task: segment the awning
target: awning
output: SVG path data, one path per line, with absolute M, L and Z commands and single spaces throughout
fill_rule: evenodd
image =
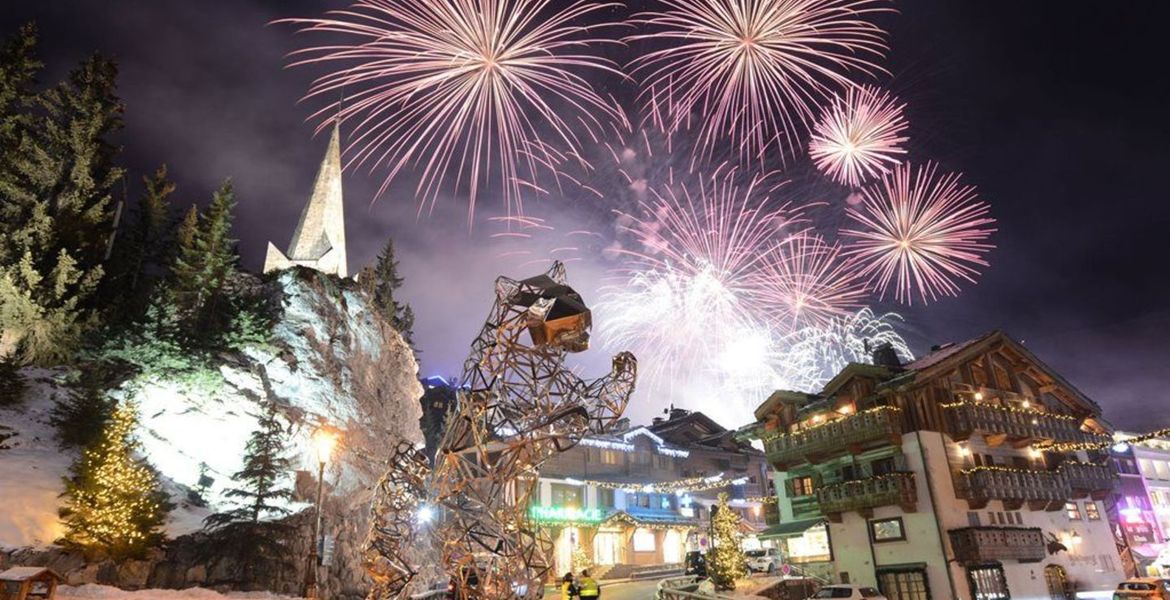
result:
M 765 538 L 785 537 L 802 534 L 810 528 L 826 522 L 823 518 L 808 519 L 793 521 L 770 526 L 761 533 L 758 537 Z
M 1152 561 L 1158 558 L 1163 548 L 1163 544 L 1139 544 L 1130 546 L 1130 550 L 1136 555 L 1142 559 Z

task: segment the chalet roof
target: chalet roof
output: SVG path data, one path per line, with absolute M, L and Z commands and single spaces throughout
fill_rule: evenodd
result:
M 1101 414 L 1100 406 L 1084 394 L 1061 375 L 1041 360 L 1029 349 L 1000 330 L 995 330 L 962 343 L 943 347 L 906 365 L 907 373 L 916 375 L 939 368 L 949 367 L 949 363 L 964 360 L 971 354 L 979 352 L 984 348 L 997 343 L 1002 343 L 1009 346 L 1045 372 L 1092 410 L 1097 415 Z
M 759 406 L 755 409 L 754 415 L 757 420 L 763 420 L 768 414 L 773 412 L 777 409 L 779 404 L 793 404 L 799 407 L 809 403 L 820 399 L 820 395 L 797 391 L 785 390 L 776 390 Z
M 0 580 L 7 581 L 23 581 L 35 578 L 46 573 L 50 574 L 58 579 L 62 578 L 54 571 L 46 567 L 26 566 L 16 566 L 8 569 L 0 573 Z
M 727 429 L 700 411 L 690 411 L 689 413 L 660 421 L 646 427 L 669 444 L 681 448 L 700 446 L 718 450 L 746 453 L 758 453 L 756 449 L 736 439 L 735 432 Z
M 865 377 L 881 381 L 889 379 L 900 371 L 883 366 L 859 363 L 849 363 L 837 374 L 824 385 L 820 395 L 827 397 L 833 394 L 855 377 Z

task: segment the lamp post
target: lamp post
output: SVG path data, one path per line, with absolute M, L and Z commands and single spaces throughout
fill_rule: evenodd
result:
M 320 544 L 321 534 L 323 486 L 324 468 L 337 442 L 337 438 L 335 433 L 326 429 L 318 429 L 314 434 L 312 439 L 314 448 L 317 456 L 319 469 L 318 476 L 318 486 L 315 507 L 315 522 L 311 547 L 305 576 L 304 589 L 304 597 L 311 599 L 318 597 L 317 571 L 318 567 L 318 548 Z

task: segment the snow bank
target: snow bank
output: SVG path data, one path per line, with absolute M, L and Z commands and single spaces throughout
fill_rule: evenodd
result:
M 265 592 L 231 592 L 224 594 L 209 589 L 194 587 L 180 590 L 152 589 L 129 591 L 109 586 L 93 584 L 79 586 L 59 586 L 56 597 L 63 599 L 108 600 L 271 600 L 279 600 L 292 597 Z
M 25 401 L 14 407 L 0 408 L 0 424 L 17 434 L 5 443 L 11 448 L 0 452 L 0 547 L 42 547 L 50 544 L 63 534 L 57 513 L 58 497 L 63 491 L 63 480 L 77 452 L 59 450 L 49 419 L 56 395 L 67 393 L 56 385 L 53 370 L 27 369 L 24 373 L 28 384 L 25 393 Z

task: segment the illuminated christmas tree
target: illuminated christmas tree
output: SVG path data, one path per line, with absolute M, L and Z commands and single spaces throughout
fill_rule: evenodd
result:
M 572 556 L 572 570 L 578 573 L 593 566 L 593 562 L 586 550 L 583 543 L 578 540 L 573 549 Z
M 735 590 L 736 580 L 747 575 L 746 558 L 740 546 L 740 535 L 739 531 L 740 517 L 728 507 L 727 494 L 719 494 L 717 506 L 713 509 L 712 524 L 714 548 L 708 553 L 708 568 L 710 577 L 718 590 Z
M 117 407 L 98 438 L 86 447 L 73 466 L 73 476 L 66 480 L 67 505 L 60 511 L 66 530 L 63 542 L 82 549 L 91 556 L 108 556 L 117 558 L 141 556 L 145 550 L 163 540 L 161 529 L 169 506 L 152 469 L 134 455 L 141 449 L 133 434 L 137 421 L 137 406 L 132 402 L 122 402 Z

